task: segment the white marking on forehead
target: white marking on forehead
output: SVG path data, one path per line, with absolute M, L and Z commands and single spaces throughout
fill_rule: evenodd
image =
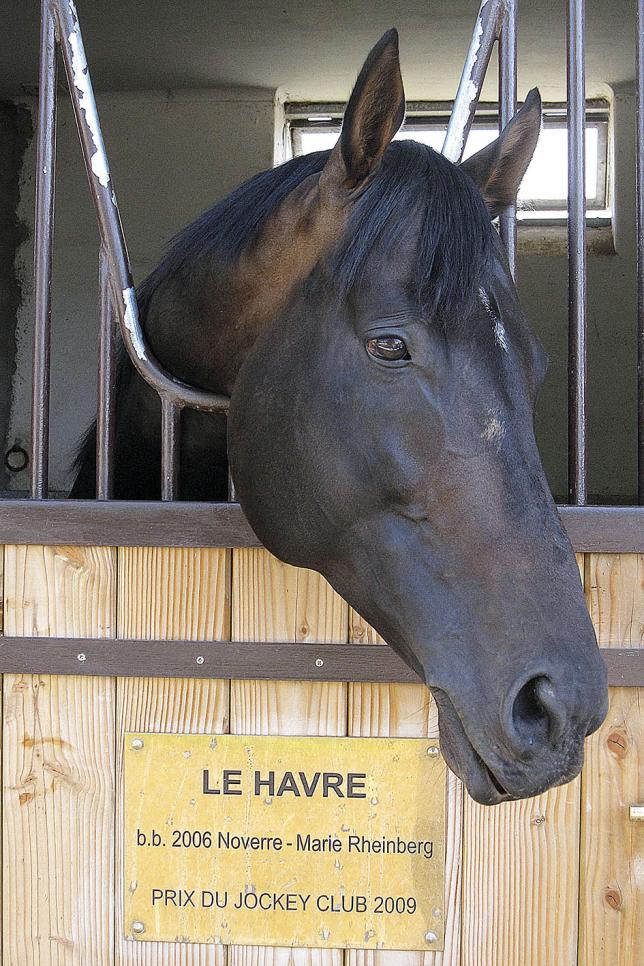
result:
M 484 441 L 492 443 L 498 448 L 505 435 L 505 427 L 499 416 L 498 410 L 488 410 L 488 415 L 481 437 Z
M 508 352 L 508 342 L 506 330 L 500 320 L 496 319 L 494 326 L 494 334 L 496 343 L 504 352 Z
M 495 317 L 491 306 L 491 302 L 487 293 L 483 287 L 479 287 L 478 292 L 479 298 L 481 302 L 491 316 Z
M 492 308 L 491 301 L 486 291 L 480 286 L 478 293 L 480 300 L 487 312 L 493 324 L 494 337 L 496 343 L 504 352 L 508 351 L 509 345 L 507 333 L 501 321 Z

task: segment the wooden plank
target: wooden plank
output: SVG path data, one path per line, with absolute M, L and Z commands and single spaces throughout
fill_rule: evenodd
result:
M 355 684 L 349 684 L 349 735 L 373 737 L 381 736 L 438 738 L 438 723 L 436 706 L 427 688 L 421 684 Z M 460 960 L 461 848 L 463 797 L 462 783 L 449 771 L 446 796 L 445 919 L 445 941 L 444 952 L 422 952 L 346 950 L 346 966 L 458 966 Z M 355 611 L 350 610 L 349 640 L 364 645 L 385 645 L 384 641 Z
M 213 549 L 121 548 L 118 552 L 118 634 L 130 638 L 183 638 L 187 640 L 230 639 L 230 551 Z M 117 700 L 118 791 L 117 800 L 117 898 L 116 933 L 117 963 L 123 966 L 222 966 L 226 955 L 223 946 L 124 941 L 126 926 L 122 918 L 122 890 L 125 886 L 122 856 L 122 814 L 123 734 L 127 731 L 188 733 L 223 733 L 228 730 L 229 684 L 221 679 L 207 680 L 130 677 L 117 679 Z
M 11 674 L 5 676 L 3 718 L 3 961 L 21 966 L 93 963 L 99 966 L 113 966 L 113 940 L 114 728 L 114 679 Z M 5 547 L 5 633 L 11 635 L 48 635 L 112 637 L 115 630 L 115 553 L 109 548 L 10 546 Z
M 465 795 L 463 876 L 463 966 L 496 966 L 500 963 L 525 966 L 576 966 L 579 867 L 580 778 L 532 799 L 501 804 L 491 808 L 479 805 Z M 577 555 L 578 566 L 583 574 L 583 555 Z
M 51 545 L 59 544 L 127 546 L 258 547 L 262 546 L 237 503 L 205 503 L 126 501 L 0 499 L 0 542 Z M 559 506 L 558 511 L 573 546 L 579 552 L 644 552 L 644 507 L 630 506 L 585 507 Z
M 644 852 L 644 826 L 629 820 L 629 804 L 644 803 L 644 689 L 611 688 L 609 712 L 603 726 L 588 740 L 582 787 L 580 932 L 579 949 L 579 966 L 634 966 L 644 947 L 643 891 L 641 865 Z M 623 648 L 641 648 L 644 643 L 644 557 L 636 555 L 592 555 L 587 558 L 586 584 L 590 610 L 600 644 L 614 643 Z
M 319 575 L 282 564 L 264 550 L 234 550 L 233 555 L 232 625 L 234 640 L 346 641 L 348 630 L 348 608 Z M 336 683 L 251 680 L 231 682 L 231 732 L 249 734 L 346 735 L 346 684 Z M 229 966 L 342 966 L 342 951 L 240 946 L 231 946 L 229 950 Z
M 322 652 L 308 643 L 278 642 L 238 642 L 233 650 L 228 642 L 206 641 L 172 641 L 153 639 L 142 641 L 123 639 L 108 643 L 87 638 L 19 637 L 8 638 L 0 636 L 0 671 L 12 673 L 37 673 L 210 678 L 255 678 L 383 683 L 418 683 L 418 676 L 389 648 L 375 645 L 325 644 Z M 601 648 L 602 656 L 607 667 L 609 684 L 627 687 L 644 686 L 644 649 Z M 85 658 L 80 664 L 79 653 Z

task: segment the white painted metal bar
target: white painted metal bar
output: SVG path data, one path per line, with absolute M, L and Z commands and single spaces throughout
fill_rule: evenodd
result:
M 506 8 L 507 0 L 482 0 L 477 17 L 471 41 L 442 149 L 442 154 L 457 164 L 461 160 L 469 132 L 471 127 L 494 44 L 498 38 Z

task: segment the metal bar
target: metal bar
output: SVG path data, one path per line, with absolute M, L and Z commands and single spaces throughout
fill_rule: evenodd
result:
M 419 678 L 390 647 L 380 645 L 306 644 L 263 642 L 233 642 L 146 640 L 119 640 L 43 637 L 2 637 L 0 641 L 0 673 L 32 673 L 242 679 L 264 679 L 403 683 L 418 683 Z M 608 683 L 613 686 L 637 687 L 644 685 L 644 649 L 601 648 L 601 652 L 608 671 Z
M 457 164 L 461 159 L 474 116 L 494 43 L 498 38 L 507 0 L 482 0 L 477 17 L 471 41 L 442 149 L 442 154 Z
M 37 144 L 35 222 L 34 265 L 34 350 L 33 357 L 31 493 L 33 500 L 47 497 L 48 482 L 51 299 L 52 257 L 54 220 L 55 162 L 56 138 L 56 48 L 55 23 L 50 11 L 48 0 L 42 0 L 41 12 L 38 125 Z
M 161 497 L 163 501 L 170 501 L 175 500 L 178 486 L 180 439 L 180 424 L 181 408 L 174 401 L 164 396 L 161 399 L 162 414 L 161 427 L 162 446 L 161 457 Z
M 517 111 L 517 0 L 508 0 L 502 31 L 499 37 L 499 131 L 503 130 Z M 505 246 L 512 275 L 516 281 L 517 235 L 516 204 L 500 214 L 500 234 Z
M 111 498 L 113 491 L 113 469 L 114 459 L 113 448 L 115 428 L 114 394 L 115 388 L 115 351 L 114 312 L 111 283 L 109 273 L 109 260 L 105 247 L 101 244 L 99 256 L 99 299 L 100 305 L 99 360 L 97 406 L 96 496 L 100 500 L 106 500 Z
M 157 360 L 147 345 L 140 323 L 136 298 L 116 196 L 110 173 L 77 14 L 73 3 L 68 0 L 49 0 L 56 17 L 61 50 L 80 139 L 91 193 L 95 207 L 101 239 L 108 255 L 112 277 L 116 292 L 115 307 L 124 343 L 134 365 L 142 377 L 160 393 L 179 404 L 203 411 L 226 412 L 229 404 L 228 397 L 190 386 L 173 377 Z
M 637 15 L 637 188 L 637 259 L 638 281 L 638 455 L 638 492 L 640 504 L 644 503 L 644 0 L 638 0 Z
M 584 0 L 567 0 L 567 86 L 568 108 L 568 239 L 569 261 L 568 400 L 568 486 L 570 503 L 583 506 L 587 501 L 586 466 L 586 393 L 587 371 L 586 348 L 586 256 L 585 207 L 585 75 L 584 32 L 585 10 Z
M 138 501 L 50 500 L 0 499 L 0 544 L 27 544 L 89 546 L 232 547 L 262 547 L 237 503 L 178 503 Z M 644 552 L 644 507 L 575 507 L 559 506 L 559 513 L 574 550 L 580 552 L 630 553 Z

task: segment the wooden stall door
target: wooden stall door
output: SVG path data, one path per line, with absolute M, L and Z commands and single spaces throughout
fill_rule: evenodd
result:
M 6 674 L 3 691 L 3 961 L 6 966 L 114 966 L 114 710 L 115 682 L 111 678 L 25 674 Z M 116 627 L 116 584 L 115 551 L 110 548 L 7 546 L 5 550 L 5 631 L 6 635 L 114 638 Z
M 230 640 L 230 608 L 231 552 L 223 549 L 147 548 L 119 548 L 118 605 L 118 631 L 120 637 L 138 639 Z M 122 938 L 130 931 L 122 919 L 123 890 L 132 886 L 125 882 L 122 861 L 122 816 L 123 736 L 126 731 L 185 733 L 222 733 L 228 731 L 229 711 L 229 682 L 217 679 L 119 678 L 117 684 L 118 791 L 116 835 L 117 866 L 116 963 L 120 966 L 225 966 L 225 951 L 222 946 L 161 942 L 139 942 Z
M 324 643 L 346 643 L 348 630 L 348 607 L 322 577 L 310 571 L 300 570 L 281 563 L 266 550 L 233 551 L 232 640 L 285 641 L 317 642 L 322 650 Z M 347 685 L 339 683 L 244 680 L 231 682 L 231 732 L 240 734 L 345 736 L 347 727 Z M 314 949 L 236 945 L 229 948 L 229 966 L 342 966 L 343 952 L 337 949 Z
M 579 966 L 638 966 L 644 959 L 644 823 L 629 820 L 629 805 L 644 802 L 644 688 L 622 687 L 610 689 L 610 708 L 604 724 L 588 741 L 582 788 L 581 836 L 581 876 Z M 632 554 L 588 554 L 586 560 L 586 590 L 591 614 L 601 646 L 640 647 L 644 645 L 644 556 Z

